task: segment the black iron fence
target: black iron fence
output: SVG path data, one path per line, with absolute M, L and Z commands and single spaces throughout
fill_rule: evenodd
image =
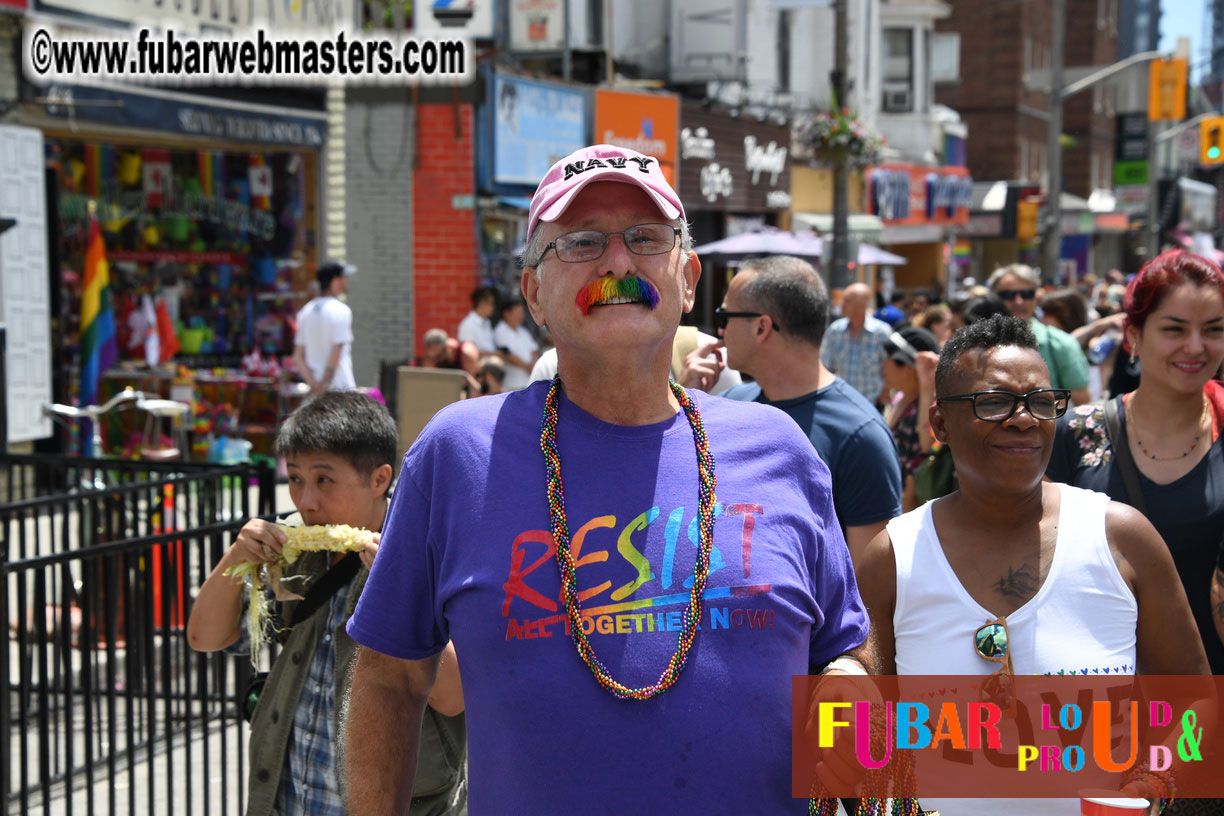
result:
M 224 467 L 176 462 L 97 460 L 35 456 L 0 456 L 0 622 L 5 638 L 0 663 L 6 698 L 0 709 L 0 801 L 11 814 L 241 814 L 245 792 L 246 728 L 237 704 L 238 690 L 245 688 L 250 668 L 245 658 L 197 654 L 186 644 L 185 627 L 195 592 L 247 518 L 274 512 L 275 476 L 270 468 L 250 464 Z

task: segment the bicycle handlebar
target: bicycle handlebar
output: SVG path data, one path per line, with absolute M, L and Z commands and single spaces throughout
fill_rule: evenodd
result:
M 147 397 L 143 392 L 134 390 L 129 387 L 117 394 L 100 406 L 94 405 L 80 407 L 60 404 L 43 404 L 43 414 L 50 417 L 63 417 L 71 419 L 95 419 L 107 413 L 123 402 L 143 400 Z

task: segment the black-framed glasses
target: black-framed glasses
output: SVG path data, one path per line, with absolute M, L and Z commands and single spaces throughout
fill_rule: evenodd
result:
M 1036 290 L 1033 288 L 1027 288 L 1023 289 L 998 290 L 996 294 L 1005 301 L 1010 301 L 1016 298 L 1017 296 L 1026 301 L 1033 300 L 1036 296 Z
M 729 320 L 733 318 L 754 318 L 766 315 L 760 312 L 744 311 L 733 311 L 724 309 L 720 306 L 714 310 L 714 321 L 716 329 L 725 329 Z
M 610 235 L 621 235 L 627 249 L 634 254 L 646 256 L 665 254 L 673 249 L 681 230 L 673 225 L 660 223 L 648 223 L 634 226 L 619 232 L 607 232 L 591 229 L 574 231 L 559 236 L 547 245 L 534 265 L 538 265 L 549 249 L 554 249 L 559 260 L 569 263 L 590 262 L 598 259 L 605 253 Z
M 972 401 L 975 416 L 982 421 L 1003 422 L 1013 416 L 1022 400 L 1028 412 L 1033 418 L 1040 420 L 1054 420 L 1064 415 L 1069 405 L 1070 391 L 1066 389 L 1040 389 L 1021 395 L 1006 391 L 991 390 L 936 398 L 937 403 L 964 401 Z

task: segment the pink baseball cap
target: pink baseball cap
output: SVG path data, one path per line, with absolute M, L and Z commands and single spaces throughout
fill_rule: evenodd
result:
M 528 236 L 532 235 L 539 221 L 552 222 L 560 218 L 578 193 L 589 184 L 600 181 L 613 181 L 636 185 L 649 195 L 666 219 L 685 218 L 684 209 L 677 194 L 663 175 L 658 159 L 630 149 L 607 144 L 600 144 L 581 149 L 558 161 L 549 169 L 532 198 L 529 216 Z

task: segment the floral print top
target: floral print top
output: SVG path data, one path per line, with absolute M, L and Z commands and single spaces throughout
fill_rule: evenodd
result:
M 930 451 L 924 451 L 920 445 L 917 429 L 918 414 L 917 401 L 908 406 L 892 430 L 897 449 L 903 480 L 912 475 L 914 471 L 927 459 Z

